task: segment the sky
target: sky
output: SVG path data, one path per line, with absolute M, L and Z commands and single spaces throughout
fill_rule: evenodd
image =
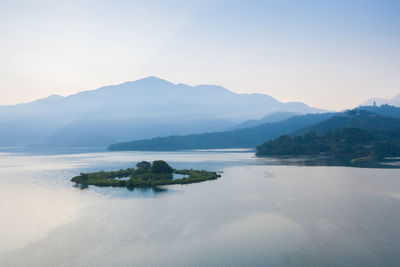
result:
M 25 102 L 55 94 L 66 96 L 80 91 L 93 89 L 106 85 L 117 84 L 150 76 L 156 76 L 172 82 L 192 85 L 205 84 L 217 84 L 239 93 L 261 93 L 268 94 L 283 102 L 301 101 L 315 107 L 338 110 L 354 107 L 372 97 L 391 98 L 400 92 L 400 1 L 376 0 L 331 0 L 221 1 L 167 1 L 101 1 L 38 1 L 0 1 L 0 106 Z

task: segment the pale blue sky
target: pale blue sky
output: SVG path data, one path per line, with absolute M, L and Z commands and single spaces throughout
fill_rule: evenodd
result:
M 218 84 L 239 93 L 266 93 L 282 101 L 302 101 L 317 107 L 335 109 L 349 108 L 373 96 L 389 98 L 400 92 L 400 1 L 369 0 L 357 1 L 283 1 L 83 1 L 0 1 L 0 104 L 12 104 L 31 100 L 53 94 L 67 95 L 80 91 L 137 79 L 152 75 L 177 83 L 198 84 Z

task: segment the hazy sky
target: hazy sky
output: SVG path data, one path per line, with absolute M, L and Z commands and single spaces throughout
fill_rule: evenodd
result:
M 337 0 L 293 1 L 278 0 L 274 1 L 108 1 L 8 1 L 0 0 L 0 104 L 12 104 L 32 100 L 53 94 L 68 95 L 80 91 L 137 79 L 152 75 L 174 82 L 192 85 L 203 84 L 218 84 L 239 93 L 266 93 L 282 101 L 302 101 L 317 107 L 334 109 L 349 108 L 373 96 L 390 98 L 400 92 L 400 1 Z

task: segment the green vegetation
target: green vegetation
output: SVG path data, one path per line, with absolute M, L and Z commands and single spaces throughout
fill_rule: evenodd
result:
M 169 136 L 114 144 L 109 146 L 107 150 L 116 151 L 123 151 L 127 150 L 142 151 L 170 151 L 177 150 L 200 149 L 244 148 L 251 148 L 266 141 L 284 134 L 290 133 L 301 128 L 323 121 L 335 115 L 335 113 L 324 113 L 322 114 L 310 114 L 292 117 L 286 120 L 272 123 L 266 123 L 258 126 L 233 130 L 230 131 L 188 135 L 184 136 Z
M 157 160 L 152 163 L 145 161 L 140 162 L 136 164 L 136 168 L 130 168 L 123 170 L 105 172 L 107 171 L 102 171 L 90 173 L 82 173 L 78 176 L 73 177 L 71 181 L 84 186 L 91 185 L 102 186 L 125 187 L 131 188 L 136 187 L 150 187 L 162 185 L 179 184 L 185 184 L 196 183 L 210 180 L 214 180 L 222 176 L 214 172 L 203 170 L 195 170 L 191 169 L 177 170 L 170 167 L 169 164 L 162 160 Z M 173 179 L 173 174 L 178 174 L 187 175 L 187 177 L 177 179 Z
M 316 156 L 321 155 L 334 158 L 347 159 L 352 163 L 381 159 L 385 157 L 400 156 L 400 144 L 399 133 L 397 130 L 396 125 L 392 125 L 391 129 L 387 128 L 383 131 L 370 131 L 358 128 L 345 128 L 334 131 L 329 131 L 323 134 L 318 134 L 314 132 L 309 132 L 302 136 L 294 136 L 284 135 L 271 141 L 266 142 L 257 147 L 257 156 Z
M 363 110 L 383 116 L 393 117 L 400 118 L 400 108 L 393 106 L 385 104 L 380 106 L 361 106 L 357 109 L 362 110 Z
M 311 114 L 296 116 L 291 117 L 283 121 L 262 124 L 257 126 L 226 131 L 182 136 L 170 136 L 113 144 L 108 147 L 109 150 L 116 151 L 134 150 L 137 151 L 166 151 L 196 149 L 248 148 L 254 147 L 266 141 L 271 140 L 285 134 L 303 135 L 311 131 L 318 133 L 324 133 L 328 131 L 334 131 L 342 128 L 355 127 L 363 129 L 378 130 L 391 129 L 393 124 L 398 124 L 400 116 L 400 108 L 387 105 L 383 105 L 379 107 L 364 106 L 357 109 L 341 113 L 333 113 Z
M 342 113 L 323 121 L 296 131 L 291 135 L 303 135 L 309 132 L 313 131 L 319 134 L 325 133 L 329 131 L 334 131 L 345 128 L 349 128 L 354 127 L 371 131 L 384 132 L 390 132 L 392 133 L 399 132 L 400 128 L 400 118 L 394 116 L 396 114 L 392 111 L 393 116 L 380 115 L 378 113 L 374 113 L 368 110 L 360 109 L 354 109 L 346 112 Z M 382 105 L 379 109 L 377 107 L 370 109 L 384 113 L 388 107 Z M 399 110 L 400 114 L 400 108 L 392 107 L 395 110 Z
M 353 164 L 361 164 L 381 160 L 386 157 L 394 157 L 400 155 L 400 116 L 400 109 L 393 106 L 383 105 L 380 107 L 362 107 L 339 114 L 316 124 L 300 129 L 289 135 L 283 135 L 273 140 L 268 141 L 257 147 L 257 156 L 325 156 L 333 160 L 338 160 Z

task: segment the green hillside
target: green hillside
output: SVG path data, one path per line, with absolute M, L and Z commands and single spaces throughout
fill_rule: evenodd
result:
M 391 137 L 378 132 L 374 132 L 356 128 L 344 128 L 336 131 L 318 135 L 314 132 L 310 132 L 302 136 L 294 136 L 284 135 L 263 144 L 257 147 L 257 156 L 311 156 L 322 155 L 336 158 L 361 159 L 372 159 L 395 156 L 400 156 L 400 139 Z
M 141 140 L 114 144 L 108 147 L 109 150 L 116 151 L 132 150 L 145 151 L 169 151 L 176 150 L 199 149 L 243 148 L 255 147 L 266 140 L 274 138 L 283 134 L 290 133 L 296 130 L 325 120 L 335 115 L 335 113 L 324 113 L 320 114 L 311 114 L 292 117 L 283 121 L 272 123 L 266 123 L 259 126 L 252 127 L 228 131 L 189 135 L 183 136 L 172 136 Z
M 379 107 L 363 107 L 341 113 L 333 113 L 311 114 L 290 117 L 286 120 L 272 123 L 265 123 L 261 125 L 245 128 L 221 132 L 216 132 L 200 134 L 168 136 L 113 144 L 108 147 L 109 150 L 116 151 L 136 150 L 137 151 L 167 151 L 197 149 L 249 148 L 256 147 L 264 142 L 285 134 L 302 135 L 308 132 L 313 131 L 317 133 L 324 133 L 328 131 L 334 131 L 342 128 L 355 127 L 363 129 L 384 131 L 389 130 L 397 123 L 400 117 L 400 108 L 387 105 L 383 105 Z M 377 114 L 386 115 L 381 116 Z
M 342 114 L 328 119 L 324 121 L 297 131 L 291 135 L 283 135 L 273 140 L 267 141 L 257 147 L 257 156 L 312 156 L 321 155 L 336 158 L 342 158 L 356 160 L 369 160 L 387 157 L 400 156 L 400 118 L 382 116 L 363 110 L 352 110 Z
M 304 134 L 312 131 L 320 134 L 325 133 L 329 131 L 335 131 L 339 129 L 346 128 L 354 127 L 371 131 L 390 132 L 395 135 L 396 131 L 400 132 L 400 123 L 399 125 L 400 118 L 384 116 L 379 115 L 366 110 L 361 110 L 355 109 L 340 114 L 323 121 L 295 131 L 292 135 L 304 135 Z M 400 110 L 399 108 L 396 109 Z

